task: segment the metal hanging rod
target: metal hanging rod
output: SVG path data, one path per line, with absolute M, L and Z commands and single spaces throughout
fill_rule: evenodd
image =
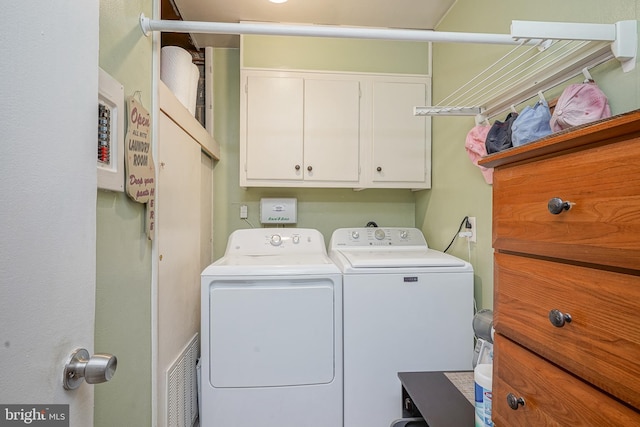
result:
M 637 38 L 634 33 L 633 44 L 622 40 L 631 34 L 631 30 L 636 28 L 636 21 L 621 21 L 614 24 L 603 24 L 521 21 L 512 21 L 511 34 L 471 33 L 459 32 L 441 32 L 429 30 L 420 30 L 314 25 L 302 25 L 251 23 L 235 23 L 149 19 L 141 12 L 139 19 L 141 30 L 146 35 L 153 31 L 190 33 L 276 35 L 346 38 L 377 39 L 428 42 L 441 42 L 515 45 L 520 44 L 535 45 L 544 40 L 608 41 L 613 43 L 612 48 L 616 57 L 621 60 L 633 58 L 637 47 Z
M 276 35 L 293 36 L 374 39 L 408 41 L 519 45 L 538 45 L 545 40 L 599 41 L 610 42 L 613 54 L 623 65 L 623 70 L 628 71 L 634 67 L 637 53 L 637 21 L 631 20 L 607 24 L 523 21 L 512 21 L 511 34 L 469 33 L 461 32 L 441 32 L 429 30 L 421 30 L 311 25 L 268 24 L 260 23 L 234 23 L 170 20 L 152 20 L 141 13 L 139 17 L 140 28 L 145 36 L 154 31 L 190 33 Z
M 445 42 L 516 45 L 521 43 L 510 35 L 484 33 L 440 32 L 429 30 L 394 29 L 386 28 L 347 27 L 337 26 L 311 25 L 266 24 L 258 23 L 233 23 L 169 20 L 155 20 L 148 18 L 142 13 L 139 20 L 142 31 L 146 36 L 152 31 L 169 32 L 219 34 L 232 34 L 237 35 L 244 34 L 322 37 L 371 39 L 428 42 Z M 526 44 L 537 44 L 540 40 L 530 40 Z

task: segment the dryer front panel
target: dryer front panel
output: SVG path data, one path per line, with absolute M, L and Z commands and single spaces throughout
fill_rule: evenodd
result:
M 270 280 L 230 280 L 214 281 L 210 284 L 209 295 L 210 312 L 209 321 L 210 382 L 213 387 L 224 388 L 275 387 L 301 385 L 326 384 L 334 381 L 335 371 L 335 329 L 334 284 L 332 280 L 325 278 L 287 280 L 281 278 Z

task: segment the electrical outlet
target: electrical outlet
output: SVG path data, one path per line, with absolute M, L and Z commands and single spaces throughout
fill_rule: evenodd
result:
M 248 217 L 248 206 L 246 205 L 241 205 L 240 208 L 240 219 L 247 219 Z
M 470 226 L 471 224 L 471 229 L 468 229 L 468 231 L 471 231 L 471 236 L 469 237 L 469 241 L 475 243 L 477 240 L 477 228 L 476 217 L 469 217 L 468 219 Z

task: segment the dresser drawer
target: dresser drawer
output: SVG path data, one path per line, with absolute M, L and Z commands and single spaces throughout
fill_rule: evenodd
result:
M 495 253 L 495 269 L 494 324 L 497 331 L 625 401 L 640 408 L 640 276 L 629 275 L 507 254 Z M 571 321 L 559 327 L 553 325 L 549 317 L 551 310 L 571 316 Z
M 640 414 L 557 367 L 496 333 L 493 381 L 492 419 L 497 426 L 625 426 L 640 425 Z M 524 405 L 516 404 L 519 397 L 523 399 Z M 509 400 L 518 408 L 514 410 L 509 404 Z
M 493 236 L 495 249 L 527 253 L 632 269 L 638 269 L 640 265 L 640 240 L 637 233 L 640 228 L 640 154 L 640 137 L 628 140 L 541 159 L 527 163 L 516 163 L 496 169 L 494 173 L 493 204 Z M 548 211 L 548 202 L 555 197 L 573 203 L 571 209 L 555 215 Z

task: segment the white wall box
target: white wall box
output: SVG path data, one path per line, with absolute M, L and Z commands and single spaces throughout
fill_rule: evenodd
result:
M 404 188 L 421 189 L 430 187 L 430 118 L 413 116 L 413 107 L 430 100 L 430 79 L 425 76 L 417 76 L 285 71 L 242 69 L 241 75 L 240 182 L 241 187 L 292 187 L 365 188 Z
M 260 198 L 260 222 L 263 224 L 293 224 L 297 223 L 297 198 Z
M 124 105 L 124 86 L 99 67 L 98 115 L 97 152 L 97 181 L 99 189 L 124 192 L 124 123 L 126 115 Z

